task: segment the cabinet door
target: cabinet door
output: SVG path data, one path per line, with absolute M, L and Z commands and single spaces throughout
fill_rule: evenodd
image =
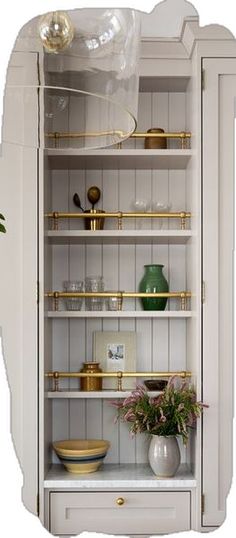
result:
M 25 506 L 33 513 L 37 513 L 38 465 L 37 457 L 38 439 L 38 399 L 37 326 L 38 322 L 37 305 L 37 187 L 38 147 L 26 147 L 25 142 L 31 137 L 32 146 L 37 146 L 38 126 L 38 102 L 36 93 L 34 98 L 24 99 L 23 85 L 15 102 L 17 90 L 6 88 L 4 118 L 4 140 L 0 162 L 0 208 L 6 218 L 7 234 L 0 236 L 1 266 L 0 293 L 0 323 L 2 331 L 3 350 L 11 396 L 11 431 L 16 452 L 23 474 L 23 488 L 22 495 Z M 37 54 L 13 53 L 8 73 L 8 81 L 11 85 L 18 84 L 34 84 L 38 81 Z
M 202 522 L 203 526 L 218 526 L 224 521 L 226 509 L 226 498 L 230 488 L 232 475 L 232 427 L 233 405 L 233 293 L 233 242 L 234 148 L 235 101 L 236 91 L 236 59 L 205 59 L 203 65 L 205 72 L 205 88 L 203 92 L 203 238 L 203 279 L 205 283 L 205 302 L 203 306 L 203 401 L 210 405 L 203 415 L 203 478 L 202 491 L 205 497 L 205 506 Z

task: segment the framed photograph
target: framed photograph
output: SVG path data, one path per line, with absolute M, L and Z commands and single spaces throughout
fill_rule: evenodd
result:
M 103 332 L 93 332 L 93 360 L 100 363 L 100 366 L 104 372 L 115 372 L 119 371 L 126 372 L 124 371 L 136 372 L 136 333 L 128 331 L 105 331 Z M 117 389 L 117 378 L 103 378 L 103 388 L 113 390 Z M 136 378 L 122 378 L 122 388 L 126 390 L 133 389 L 136 385 Z

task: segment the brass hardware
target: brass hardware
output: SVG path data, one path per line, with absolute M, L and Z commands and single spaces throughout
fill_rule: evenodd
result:
M 186 228 L 186 212 L 181 212 L 180 216 L 181 220 L 181 230 L 185 230 Z
M 123 373 L 122 371 L 118 371 L 117 374 L 117 391 L 122 391 L 122 381 Z
M 87 373 L 77 372 L 57 372 L 59 371 L 53 372 L 53 371 L 45 374 L 46 377 L 52 378 L 56 377 L 63 378 L 70 378 L 93 377 L 116 377 L 120 376 L 120 371 L 116 372 L 109 372 L 91 373 L 85 372 Z M 122 372 L 122 377 L 169 377 L 178 376 L 182 378 L 191 377 L 193 373 L 186 371 L 173 371 L 151 372 L 147 372 Z
M 144 292 L 120 292 L 122 291 L 112 292 L 65 292 L 51 291 L 45 293 L 45 297 L 52 298 L 53 300 L 53 307 L 54 311 L 58 311 L 59 303 L 59 298 L 84 298 L 101 297 L 99 298 L 117 297 L 119 300 L 118 306 L 118 310 L 122 310 L 123 298 L 146 298 L 148 297 L 153 298 L 180 298 L 180 306 L 181 310 L 187 310 L 187 299 L 192 297 L 192 293 L 187 291 L 175 292 L 161 292 L 157 293 L 151 292 L 148 293 Z
M 59 390 L 59 377 L 61 377 L 59 373 L 60 372 L 55 371 L 54 373 L 53 371 L 53 382 L 54 380 L 53 388 L 53 392 L 58 392 Z
M 45 137 L 47 138 L 56 140 L 57 142 L 61 139 L 66 139 L 70 138 L 74 139 L 79 138 L 88 138 L 107 136 L 111 135 L 112 136 L 117 136 L 121 138 L 119 139 L 126 139 L 128 134 L 123 131 L 119 130 L 108 130 L 110 131 L 78 132 L 53 132 L 45 133 Z
M 203 493 L 201 496 L 201 513 L 204 514 L 205 510 L 205 496 Z
M 53 297 L 54 301 L 53 299 L 53 309 L 54 311 L 58 311 L 59 309 L 59 301 L 60 293 L 58 292 L 54 292 Z
M 118 506 L 122 506 L 125 502 L 124 498 L 120 497 L 116 499 L 116 503 Z
M 185 379 L 192 376 L 192 373 L 187 371 L 173 372 L 124 372 L 120 371 L 116 372 L 98 372 L 94 373 L 90 372 L 60 372 L 57 371 L 53 372 L 49 372 L 45 374 L 45 377 L 52 378 L 53 380 L 53 392 L 59 392 L 59 382 L 60 378 L 90 378 L 88 377 L 97 378 L 117 378 L 117 391 L 123 391 L 122 382 L 123 378 L 138 377 L 162 377 L 160 378 L 177 376 Z
M 180 219 L 181 227 L 182 231 L 186 229 L 186 219 L 191 218 L 191 213 L 183 211 L 179 212 L 162 213 L 158 212 L 152 212 L 148 213 L 142 212 L 123 212 L 119 211 L 115 212 L 106 212 L 102 213 L 102 219 L 100 210 L 95 211 L 92 216 L 92 220 L 100 219 L 100 221 L 105 218 L 118 218 L 118 229 L 121 230 L 122 228 L 122 218 L 143 218 L 148 219 L 159 218 L 163 219 L 168 218 Z M 91 219 L 91 212 L 75 213 L 65 213 L 53 212 L 51 213 L 46 213 L 44 217 L 53 219 L 53 230 L 58 230 L 58 219 Z M 98 229 L 95 226 L 94 229 Z
M 185 293 L 184 293 L 182 294 L 181 295 L 181 310 L 183 311 L 187 309 L 187 298 Z
M 175 218 L 173 219 L 180 218 L 191 218 L 191 212 L 172 212 L 168 213 L 152 212 L 124 212 L 118 211 L 116 212 L 105 212 L 102 216 L 102 218 L 139 218 L 137 217 L 144 218 Z M 45 217 L 58 219 L 81 218 L 91 218 L 91 213 L 64 213 L 54 212 L 52 213 L 46 213 Z M 101 214 L 93 214 L 93 218 L 101 218 Z
M 122 222 L 123 214 L 120 212 L 119 211 L 118 218 L 118 230 L 122 230 L 123 226 L 123 220 Z
M 52 219 L 53 217 L 52 226 L 53 230 L 56 231 L 58 230 L 58 218 L 59 218 L 58 214 L 59 216 L 58 212 L 53 212 L 53 214 Z
M 129 136 L 132 138 L 170 138 L 174 139 L 178 138 L 182 139 L 186 138 L 190 139 L 192 135 L 191 134 L 190 132 L 186 132 L 183 131 L 179 132 L 175 132 L 151 133 L 135 132 Z
M 123 299 L 123 297 L 118 297 L 118 306 L 117 310 L 120 311 L 122 311 Z
M 81 138 L 109 136 L 109 135 L 114 136 L 114 135 L 119 137 L 121 139 L 126 139 L 128 134 L 123 131 L 119 130 L 111 130 L 109 131 L 85 132 L 54 132 L 46 133 L 45 136 L 46 138 L 53 139 L 58 142 L 60 138 L 61 139 L 66 139 L 70 138 L 72 139 Z M 169 132 L 159 133 L 149 132 L 151 133 L 143 132 L 135 132 L 130 135 L 129 138 L 160 138 L 185 139 L 191 139 L 191 132 L 180 131 L 182 132 Z M 118 144 L 122 144 L 122 140 L 119 140 Z

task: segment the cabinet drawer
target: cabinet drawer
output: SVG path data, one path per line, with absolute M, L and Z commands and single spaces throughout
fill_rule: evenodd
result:
M 98 492 L 94 493 L 84 492 L 50 492 L 50 531 L 54 534 L 77 534 L 83 531 L 100 532 L 116 534 L 156 534 L 169 532 L 190 530 L 190 492 L 121 492 Z M 116 499 L 121 499 L 120 503 L 124 504 L 118 504 Z

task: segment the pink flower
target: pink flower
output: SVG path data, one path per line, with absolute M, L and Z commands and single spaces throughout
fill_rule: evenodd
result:
M 143 398 L 143 397 L 147 392 L 144 386 L 138 385 L 135 390 L 133 390 L 130 396 L 124 400 L 123 405 L 123 407 L 129 406 L 136 403 L 141 399 Z
M 125 414 L 123 418 L 125 421 L 129 421 L 133 422 L 135 419 L 136 418 L 134 413 L 133 413 L 132 409 L 129 409 Z

